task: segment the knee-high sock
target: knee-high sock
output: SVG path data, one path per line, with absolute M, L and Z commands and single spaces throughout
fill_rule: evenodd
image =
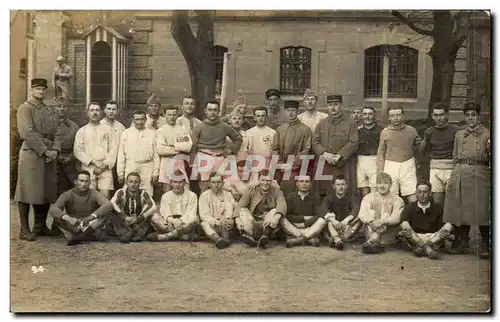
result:
M 290 222 L 287 218 L 283 218 L 281 222 L 281 226 L 285 233 L 296 238 L 302 237 L 302 235 L 301 231 Z
M 30 204 L 25 203 L 21 202 L 18 202 L 18 209 L 20 218 L 21 230 L 24 231 L 28 232 L 30 231 L 29 224 L 29 218 Z
M 447 239 L 452 239 L 451 231 L 453 230 L 453 225 L 449 223 L 445 223 L 441 229 L 433 234 L 429 240 L 429 243 L 433 245 L 438 245 L 445 241 Z
M 414 249 L 418 248 L 422 248 L 425 244 L 425 243 L 415 232 L 411 227 L 409 223 L 405 221 L 400 226 L 402 230 L 401 233 L 410 248 Z
M 37 228 L 42 228 L 46 226 L 46 220 L 48 215 L 48 211 L 50 207 L 50 202 L 49 204 L 33 205 L 35 217 L 35 222 L 34 226 Z
M 339 234 L 332 223 L 330 222 L 328 222 L 327 226 L 328 228 L 329 236 L 332 239 L 341 238 Z
M 323 231 L 326 225 L 326 221 L 322 218 L 319 218 L 311 227 L 307 228 L 303 234 L 307 239 L 317 236 Z

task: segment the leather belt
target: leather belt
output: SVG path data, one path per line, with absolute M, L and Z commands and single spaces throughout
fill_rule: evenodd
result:
M 489 162 L 487 161 L 480 161 L 469 159 L 461 159 L 457 161 L 459 162 L 457 163 L 464 165 L 479 165 L 488 166 L 489 164 Z
M 220 157 L 224 154 L 222 152 L 220 153 L 215 153 L 210 151 L 204 150 L 199 150 L 199 152 L 204 154 L 209 155 L 213 157 Z
M 50 140 L 52 140 L 53 142 L 54 138 L 54 134 L 42 134 L 43 138 Z

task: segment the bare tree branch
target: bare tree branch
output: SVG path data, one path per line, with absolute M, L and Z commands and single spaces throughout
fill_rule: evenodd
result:
M 434 32 L 434 28 L 433 30 L 429 30 L 418 27 L 414 22 L 406 17 L 398 11 L 396 10 L 391 10 L 391 13 L 401 21 L 409 27 L 416 32 L 420 34 L 429 36 L 433 36 Z
M 178 45 L 180 49 L 186 60 L 192 59 L 194 55 L 192 51 L 195 47 L 196 39 L 193 34 L 189 22 L 188 11 L 184 10 L 174 10 L 173 13 L 171 25 L 171 32 L 172 36 Z
M 214 37 L 213 33 L 215 17 L 215 10 L 196 10 L 195 12 L 198 18 L 197 39 L 209 45 L 213 46 L 214 41 Z
M 454 18 L 455 26 L 456 27 L 453 34 L 453 39 L 456 44 L 460 47 L 464 40 L 467 38 L 469 29 L 469 25 L 471 20 L 472 12 L 470 11 L 462 11 L 457 14 L 456 14 Z

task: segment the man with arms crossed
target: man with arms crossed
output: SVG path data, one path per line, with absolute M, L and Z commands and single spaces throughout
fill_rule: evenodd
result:
M 89 123 L 78 130 L 75 137 L 74 150 L 74 157 L 82 163 L 82 169 L 87 171 L 91 174 L 90 183 L 90 189 L 98 189 L 107 199 L 111 199 L 111 192 L 114 188 L 113 182 L 113 178 L 111 170 L 114 166 L 116 162 L 118 149 L 118 142 L 116 142 L 114 133 L 108 125 L 100 123 L 101 108 L 98 102 L 91 102 L 87 107 L 87 114 L 89 118 Z
M 168 105 L 165 110 L 165 114 L 166 124 L 160 127 L 157 131 L 156 150 L 161 159 L 160 164 L 159 181 L 163 186 L 163 193 L 171 190 L 170 177 L 174 171 L 179 170 L 184 174 L 187 189 L 189 189 L 189 179 L 187 175 L 186 168 L 187 161 L 189 158 L 188 154 L 191 150 L 192 146 L 192 141 L 189 129 L 177 123 L 178 115 L 177 107 L 173 105 Z
M 193 167 L 194 173 L 199 173 L 200 179 L 199 185 L 201 192 L 208 190 L 209 186 L 208 179 L 212 172 L 224 171 L 224 169 L 219 169 L 224 160 L 228 155 L 237 153 L 241 146 L 242 142 L 242 138 L 241 134 L 226 123 L 220 121 L 219 112 L 220 107 L 218 101 L 213 100 L 207 102 L 205 109 L 206 119 L 195 127 L 192 134 L 193 148 L 192 152 L 196 153 L 195 163 Z M 227 144 L 227 137 L 232 140 L 232 144 Z
M 141 189 L 146 190 L 149 194 L 153 195 L 153 187 L 158 181 L 159 166 L 160 162 L 158 154 L 156 150 L 156 130 L 149 128 L 145 128 L 146 118 L 145 112 L 136 110 L 133 114 L 132 126 L 124 131 L 121 137 L 120 145 L 118 153 L 117 166 L 118 180 L 121 186 L 123 184 L 127 175 L 132 172 L 138 172 L 141 178 Z
M 68 240 L 66 245 L 70 246 L 78 244 L 86 240 L 101 240 L 105 239 L 104 225 L 106 224 L 113 209 L 112 203 L 108 200 L 99 192 L 90 188 L 91 176 L 88 171 L 83 170 L 78 173 L 74 188 L 63 193 L 49 209 L 49 214 L 53 217 L 54 221 L 62 231 Z
M 389 119 L 390 125 L 383 129 L 381 132 L 377 156 L 377 173 L 385 172 L 392 177 L 391 193 L 397 195 L 401 192 L 401 196 L 406 197 L 408 203 L 416 201 L 415 189 L 417 182 L 416 165 L 414 155 L 415 148 L 419 147 L 421 140 L 415 128 L 411 126 L 404 124 L 404 112 L 402 107 L 398 106 L 389 108 Z

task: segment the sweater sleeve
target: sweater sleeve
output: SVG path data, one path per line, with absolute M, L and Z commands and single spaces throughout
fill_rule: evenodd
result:
M 228 148 L 236 155 L 240 148 L 242 144 L 242 135 L 237 131 L 229 125 L 228 125 L 224 123 L 227 127 L 227 135 L 232 141 L 229 145 L 228 143 Z
M 401 221 L 401 215 L 405 205 L 403 200 L 400 197 L 394 196 L 393 200 L 393 208 L 392 212 L 389 217 L 384 218 L 384 223 L 390 226 L 392 226 L 399 225 Z
M 105 198 L 103 194 L 96 190 L 91 190 L 91 198 L 95 200 L 98 205 L 100 205 L 100 207 L 93 212 L 99 218 L 106 215 L 112 211 L 113 209 L 113 205 L 110 201 Z
M 381 131 L 380 138 L 377 154 L 377 173 L 380 173 L 384 171 L 385 162 L 386 150 L 387 152 L 386 135 L 387 131 L 385 129 Z
M 212 211 L 211 213 L 212 208 L 209 203 L 209 197 L 208 193 L 211 191 L 207 190 L 200 195 L 199 200 L 199 214 L 201 221 L 209 222 L 213 221 Z
M 55 203 L 50 206 L 48 214 L 54 218 L 54 219 L 61 220 L 61 219 L 64 214 L 64 210 L 68 201 L 70 197 L 71 191 L 66 191 L 59 196 Z

